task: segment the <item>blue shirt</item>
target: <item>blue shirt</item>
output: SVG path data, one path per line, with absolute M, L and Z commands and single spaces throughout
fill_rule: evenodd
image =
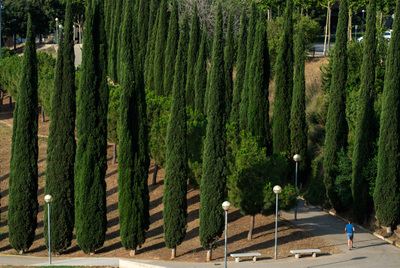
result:
M 345 228 L 346 228 L 347 232 L 348 233 L 353 234 L 353 230 L 354 226 L 353 224 L 347 224 Z

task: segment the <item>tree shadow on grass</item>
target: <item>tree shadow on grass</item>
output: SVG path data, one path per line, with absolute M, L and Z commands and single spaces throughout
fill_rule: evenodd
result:
M 163 226 L 158 226 L 160 227 L 157 227 L 153 229 L 151 229 L 147 232 L 146 237 L 150 238 L 158 236 L 162 234 L 163 232 Z
M 118 173 L 118 170 L 117 169 L 113 171 L 106 174 L 105 179 L 109 178 L 110 176 L 114 176 L 113 175 Z
M 9 178 L 9 174 L 10 173 L 6 174 L 1 177 L 0 176 L 0 181 L 3 181 Z
M 113 211 L 118 210 L 118 202 L 115 203 L 107 206 L 107 214 Z
M 98 254 L 105 253 L 107 253 L 111 251 L 117 250 L 121 248 L 123 248 L 122 244 L 119 240 L 119 242 L 117 242 L 108 246 L 104 247 L 103 247 L 95 252 Z
M 107 221 L 107 228 L 110 228 L 119 224 L 119 218 L 117 217 L 114 218 Z

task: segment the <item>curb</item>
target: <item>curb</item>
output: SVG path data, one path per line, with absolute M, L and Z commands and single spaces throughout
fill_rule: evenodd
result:
M 355 225 L 359 228 L 366 232 L 371 233 L 369 234 L 373 235 L 378 238 L 390 244 L 399 248 L 400 248 L 400 244 L 398 241 L 397 243 L 386 238 L 380 235 L 365 228 L 357 224 L 353 224 Z M 347 222 L 347 220 L 342 217 L 331 211 L 329 211 L 317 205 L 316 207 L 317 207 L 329 214 L 342 220 L 345 222 Z

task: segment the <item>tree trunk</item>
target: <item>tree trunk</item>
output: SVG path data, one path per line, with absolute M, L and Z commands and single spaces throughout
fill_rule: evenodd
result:
M 19 254 L 24 254 L 24 250 L 23 249 L 19 251 Z
M 46 121 L 45 120 L 44 107 L 42 104 L 41 109 L 41 116 L 42 120 L 41 121 L 42 123 Z
M 12 108 L 12 98 L 10 95 L 9 99 L 9 103 L 11 110 Z
M 176 257 L 176 246 L 172 248 L 171 255 L 171 260 L 175 259 Z
M 271 9 L 268 9 L 267 14 L 267 20 L 270 21 L 271 21 Z
M 132 249 L 131 251 L 130 249 L 130 256 L 133 257 L 136 255 L 136 249 Z
M 330 7 L 331 2 L 329 0 L 328 3 L 328 19 L 329 17 L 328 24 L 328 42 L 327 46 L 328 44 L 327 50 L 330 51 L 330 47 L 331 31 L 331 5 Z
M 157 177 L 158 169 L 158 165 L 159 164 L 155 163 L 154 171 L 153 174 L 152 185 L 156 185 L 157 183 L 156 179 Z
M 250 240 L 252 240 L 252 236 L 254 228 L 255 222 L 255 216 L 253 215 L 251 215 L 250 222 L 250 226 L 247 239 Z
M 207 256 L 206 260 L 207 262 L 211 261 L 212 257 L 212 246 L 210 245 L 209 249 L 207 251 Z
M 326 49 L 328 36 L 328 32 L 329 16 L 329 10 L 327 7 L 327 15 L 326 20 L 325 31 L 324 46 L 324 56 L 326 56 L 326 51 L 327 51 Z
M 388 227 L 386 227 L 387 236 L 390 237 L 392 234 L 392 227 L 390 226 Z
M 113 156 L 112 163 L 114 164 L 116 163 L 117 153 L 117 145 L 115 142 L 113 145 Z

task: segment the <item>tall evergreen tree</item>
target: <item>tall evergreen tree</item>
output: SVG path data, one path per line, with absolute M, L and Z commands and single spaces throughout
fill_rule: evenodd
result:
M 138 16 L 137 24 L 138 26 L 138 35 L 140 52 L 141 58 L 141 63 L 143 67 L 144 65 L 146 55 L 146 51 L 148 39 L 148 35 L 151 31 L 149 29 L 149 18 L 150 14 L 149 7 L 150 9 L 149 1 L 147 0 L 140 0 L 139 5 L 137 16 Z
M 299 172 L 303 175 L 306 169 L 307 157 L 307 133 L 306 110 L 306 97 L 305 92 L 306 88 L 305 83 L 305 46 L 304 31 L 301 25 L 296 38 L 295 49 L 294 76 L 293 98 L 292 99 L 290 123 L 289 128 L 290 128 L 291 148 L 291 155 L 300 154 L 302 158 L 299 168 Z M 300 178 L 304 178 L 304 176 L 300 176 Z
M 169 23 L 167 43 L 165 53 L 164 79 L 163 77 L 164 84 L 163 87 L 163 92 L 165 92 L 165 95 L 170 95 L 172 91 L 173 81 L 174 83 L 175 62 L 177 53 L 179 37 L 179 26 L 178 9 L 178 5 L 177 1 L 173 1 L 172 6 L 172 10 Z
M 117 77 L 118 69 L 118 60 L 119 42 L 120 38 L 119 37 L 119 31 L 121 24 L 121 15 L 123 8 L 123 4 L 124 0 L 116 0 L 116 8 L 114 13 L 113 22 L 111 45 L 110 52 L 111 50 L 111 54 L 109 57 L 109 64 L 110 64 L 109 68 L 109 72 L 111 79 L 115 82 L 119 81 L 118 80 L 118 75 Z
M 187 54 L 184 54 L 187 41 L 189 40 L 188 31 L 187 20 L 182 20 L 177 57 L 176 55 L 175 75 L 173 85 L 171 114 L 168 125 L 167 132 L 167 145 L 164 190 L 163 201 L 164 207 L 163 211 L 164 227 L 164 237 L 167 248 L 172 248 L 171 259 L 176 258 L 176 247 L 181 244 L 186 234 L 187 224 L 187 198 L 188 160 L 187 145 L 186 106 L 185 77 L 186 69 L 185 65 Z
M 393 30 L 388 50 L 385 76 L 384 89 L 382 99 L 382 108 L 380 122 L 380 131 L 378 155 L 378 171 L 374 194 L 374 202 L 377 219 L 381 225 L 388 227 L 387 233 L 391 234 L 391 227 L 400 222 L 400 167 L 398 163 L 398 158 L 400 155 L 400 146 L 399 148 L 400 139 L 399 135 L 400 131 L 400 60 L 399 56 L 400 50 L 400 23 L 399 16 L 395 16 L 393 26 Z M 395 14 L 400 14 L 400 0 L 397 0 Z
M 353 211 L 359 223 L 363 223 L 368 214 L 369 208 L 372 202 L 369 194 L 368 179 L 364 172 L 364 167 L 374 156 L 374 146 L 377 136 L 377 129 L 374 108 L 374 101 L 373 94 L 375 89 L 374 84 L 375 84 L 376 42 L 376 0 L 370 0 L 368 8 L 366 34 L 364 44 L 363 64 L 361 68 L 361 81 L 360 96 L 358 106 L 358 112 L 355 133 L 352 168 L 352 183 Z
M 107 124 L 108 90 L 106 76 L 106 51 L 103 15 L 103 6 L 100 0 L 92 0 L 87 3 L 85 19 L 85 41 L 83 45 L 82 62 L 82 72 L 80 80 L 78 102 L 77 130 L 78 142 L 75 161 L 75 228 L 77 243 L 84 252 L 93 252 L 103 245 L 107 228 L 106 207 L 106 190 L 105 175 L 107 168 Z
M 159 18 L 157 28 L 157 33 L 155 46 L 154 59 L 154 90 L 157 95 L 164 95 L 164 84 L 163 80 L 164 76 L 165 52 L 165 44 L 167 40 L 168 27 L 167 6 L 167 0 L 162 0 L 158 11 L 159 13 Z
M 226 121 L 225 114 L 225 81 L 223 52 L 224 48 L 222 11 L 221 4 L 219 4 L 214 31 L 214 35 L 212 55 L 212 66 L 210 76 L 210 83 L 209 88 L 207 117 L 208 115 L 203 163 L 201 184 L 200 189 L 200 238 L 201 244 L 207 251 L 207 262 L 211 259 L 213 245 L 222 233 L 224 225 L 223 218 L 223 211 L 221 205 L 224 199 L 227 170 L 226 172 L 226 132 L 225 125 Z
M 346 149 L 347 145 L 347 140 L 348 128 L 346 120 L 345 107 L 345 90 L 347 78 L 347 21 L 348 11 L 347 0 L 340 0 L 339 18 L 336 36 L 336 41 L 334 51 L 333 65 L 331 82 L 326 127 L 325 147 L 324 154 L 324 160 L 323 164 L 325 173 L 324 176 L 324 181 L 327 196 L 332 206 L 338 211 L 342 210 L 342 205 L 338 199 L 337 194 L 334 190 L 334 184 L 337 174 L 337 163 L 338 159 L 337 154 L 341 149 Z
M 233 99 L 231 107 L 230 122 L 234 122 L 239 123 L 240 114 L 239 113 L 240 109 L 241 95 L 242 90 L 245 76 L 245 72 L 247 51 L 246 49 L 247 45 L 247 13 L 244 8 L 241 15 L 239 37 L 237 58 L 236 63 L 236 75 L 235 82 L 234 86 Z
M 269 92 L 269 86 L 270 66 L 268 45 L 267 32 L 265 24 L 265 16 L 262 11 L 260 14 L 260 18 L 257 23 L 255 41 L 251 64 L 251 70 L 253 73 L 251 77 L 252 81 L 252 86 L 249 90 L 248 123 L 248 129 L 259 141 L 260 146 L 265 147 L 272 153 L 269 120 L 269 102 L 268 98 Z
M 203 28 L 203 32 L 200 46 L 199 53 L 196 64 L 195 85 L 195 109 L 199 112 L 204 113 L 204 101 L 207 84 L 207 53 L 208 49 L 207 42 L 207 33 L 204 26 Z
M 74 53 L 73 28 L 73 17 L 71 1 L 68 1 L 66 9 L 64 39 L 60 38 L 59 43 L 55 76 L 54 87 L 52 94 L 52 107 L 57 107 L 52 112 L 48 141 L 47 154 L 45 193 L 51 194 L 53 198 L 53 205 L 51 211 L 52 226 L 51 233 L 51 251 L 59 253 L 67 249 L 71 244 L 74 226 L 74 166 L 76 145 L 75 138 L 75 127 L 76 107 Z M 45 206 L 44 227 L 44 231 L 47 247 L 48 245 L 48 227 L 47 229 L 48 217 L 47 206 Z
M 32 25 L 31 15 L 29 13 L 28 17 L 26 41 L 24 49 L 23 62 L 18 89 L 18 94 L 14 113 L 10 167 L 8 216 L 9 238 L 11 247 L 22 253 L 27 251 L 34 241 L 37 224 L 38 203 L 37 199 L 38 181 L 38 169 L 37 165 L 38 151 L 38 136 L 37 138 L 38 126 L 37 110 L 38 104 L 38 82 L 37 63 L 35 41 L 35 36 Z
M 131 250 L 131 255 L 135 255 L 137 247 L 140 247 L 145 242 L 146 232 L 149 227 L 149 194 L 147 186 L 147 173 L 149 164 L 146 110 L 144 95 L 143 73 L 140 67 L 139 45 L 134 30 L 133 8 L 134 0 L 126 0 L 128 5 L 125 10 L 122 37 L 123 50 L 125 51 L 125 56 L 122 63 L 123 69 L 125 70 L 121 86 L 120 119 L 119 140 L 120 138 L 118 176 L 119 193 L 118 200 L 121 241 L 124 248 Z
M 256 30 L 257 20 L 257 15 L 258 17 L 255 1 L 253 1 L 251 7 L 251 15 L 249 23 L 249 30 L 247 38 L 247 43 L 246 50 L 247 48 L 246 57 L 246 61 L 245 76 L 243 84 L 243 87 L 241 91 L 241 97 L 239 115 L 240 116 L 239 123 L 239 128 L 242 130 L 247 130 L 247 122 L 248 118 L 247 114 L 248 110 L 248 101 L 250 85 L 251 80 L 250 75 L 254 74 L 250 71 L 251 67 L 251 61 L 253 53 L 254 43 Z
M 228 119 L 230 115 L 233 94 L 233 76 L 232 78 L 233 73 L 234 61 L 235 49 L 234 28 L 233 30 L 234 24 L 233 15 L 231 12 L 228 19 L 228 23 L 226 37 L 224 54 L 225 68 L 225 73 L 226 95 L 226 114 Z
M 290 114 L 290 109 L 292 100 L 293 80 L 293 66 L 294 62 L 293 47 L 293 20 L 292 16 L 293 8 L 293 1 L 287 0 L 286 4 L 285 15 L 284 14 L 285 19 L 283 27 L 283 34 L 280 40 L 278 53 L 276 61 L 276 67 L 274 100 L 273 119 L 273 151 L 277 153 L 286 152 L 289 156 L 290 152 L 290 132 L 289 128 Z
M 159 12 L 157 12 L 153 27 L 151 28 L 151 32 L 149 32 L 149 36 L 150 36 L 149 40 L 147 44 L 145 64 L 145 85 L 148 90 L 150 90 L 154 91 L 154 66 L 155 48 L 157 32 L 157 28 L 159 17 Z M 149 22 L 149 27 L 151 27 L 151 19 Z
M 187 105 L 194 109 L 195 107 L 195 82 L 196 68 L 197 58 L 199 51 L 201 39 L 201 35 L 200 22 L 198 15 L 197 2 L 195 2 L 194 10 L 191 22 L 190 39 L 188 51 L 187 69 L 186 90 L 186 95 Z

